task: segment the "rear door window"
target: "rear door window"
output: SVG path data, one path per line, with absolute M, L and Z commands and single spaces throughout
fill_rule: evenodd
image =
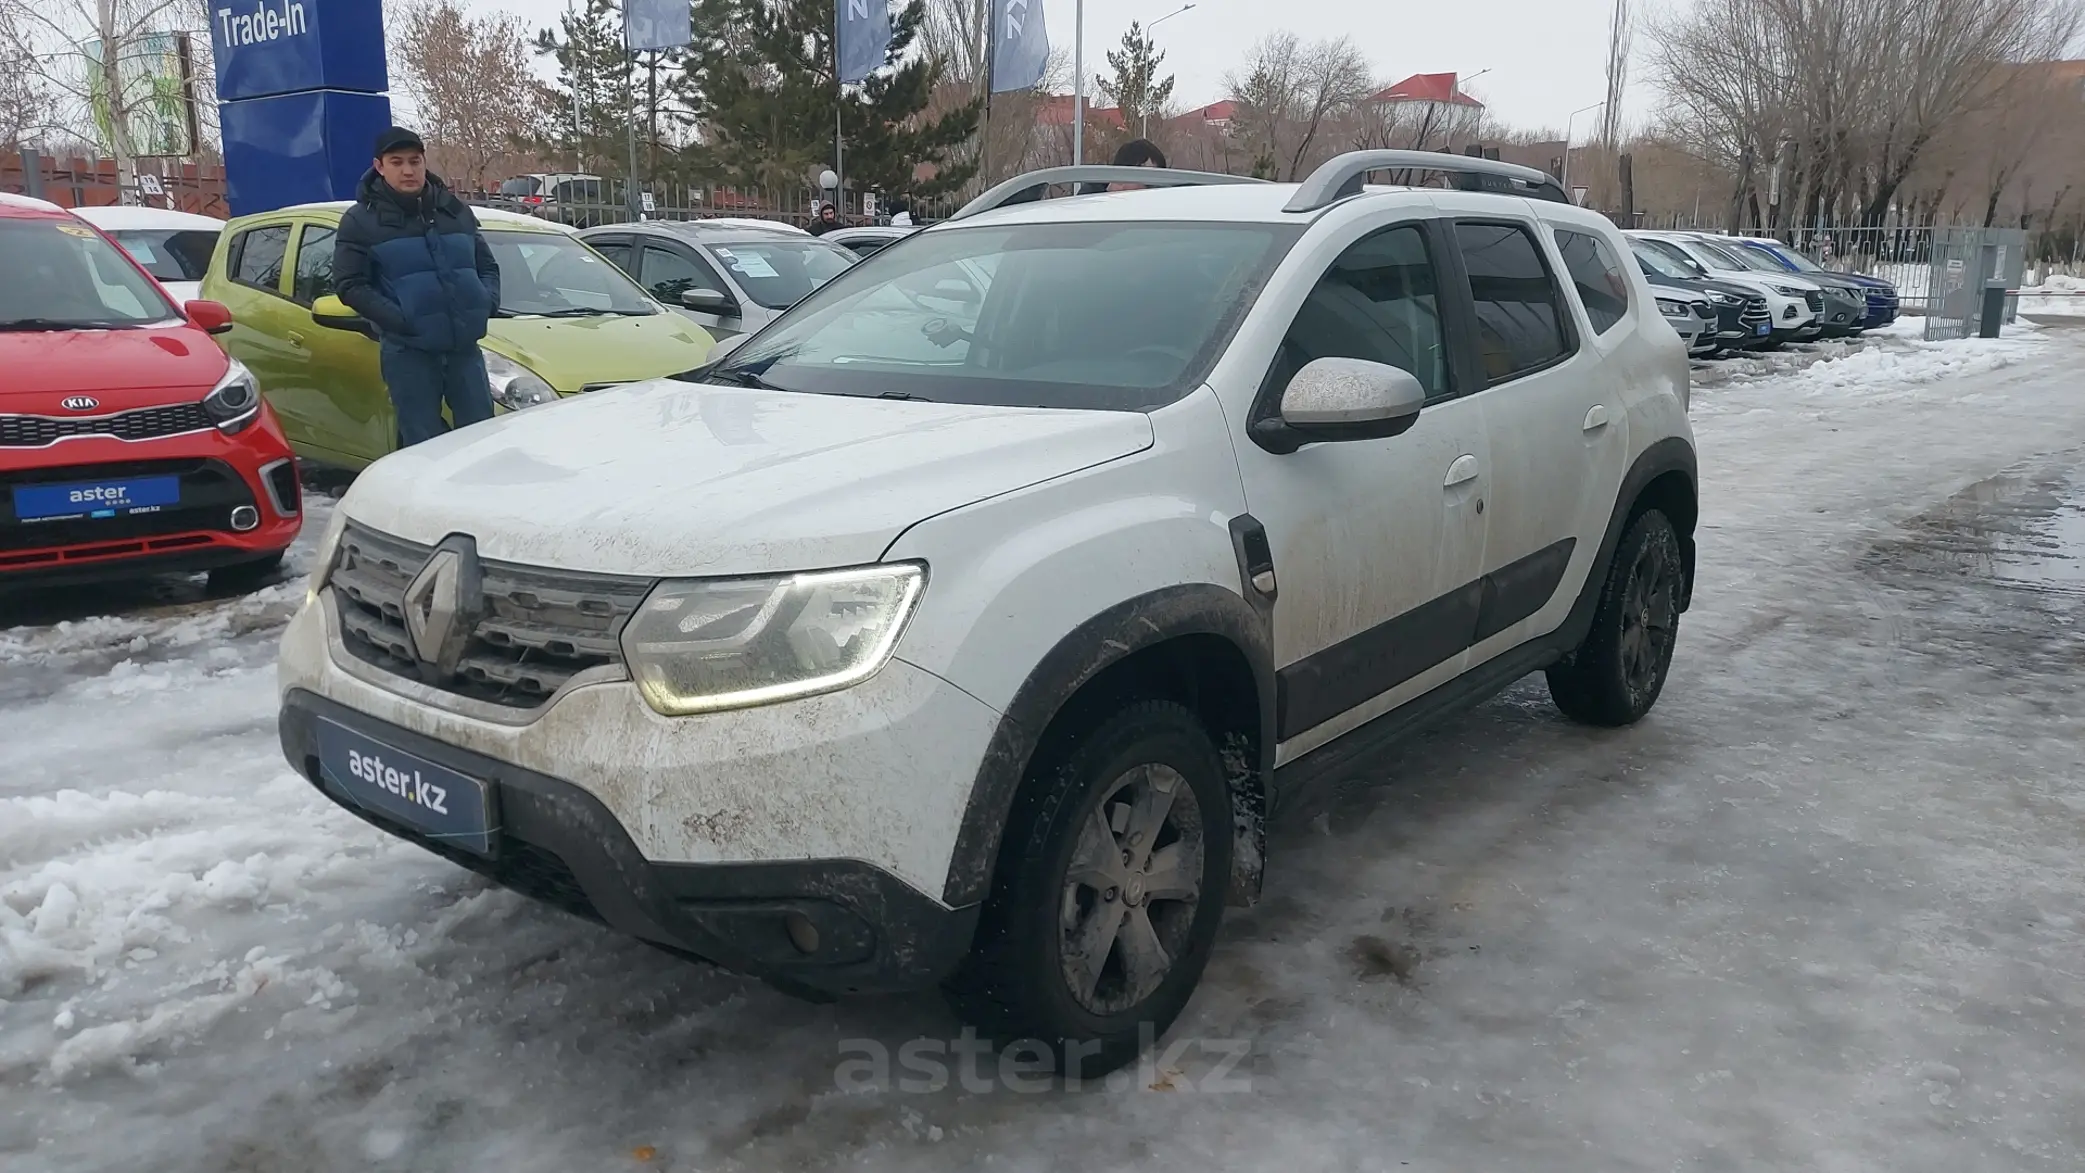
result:
M 1573 341 L 1565 319 L 1562 294 L 1528 228 L 1519 224 L 1460 222 L 1454 227 L 1467 272 L 1477 320 L 1480 364 L 1490 387 L 1557 363 L 1572 353 Z
M 1588 233 L 1557 229 L 1555 235 L 1560 252 L 1595 333 L 1603 335 L 1627 316 L 1630 304 L 1628 280 L 1612 252 L 1602 240 Z

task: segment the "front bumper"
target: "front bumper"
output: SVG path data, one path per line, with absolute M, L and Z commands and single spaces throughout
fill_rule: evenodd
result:
M 232 437 L 211 431 L 133 442 L 110 437 L 81 437 L 34 449 L 0 448 L 0 585 L 48 585 L 153 574 L 205 570 L 257 560 L 290 547 L 301 529 L 302 502 L 294 458 L 271 415 L 264 412 L 261 421 Z M 182 482 L 182 504 L 168 509 L 122 517 L 27 523 L 16 520 L 11 491 L 14 486 L 174 475 Z
M 539 710 L 509 714 L 455 712 L 449 695 L 356 661 L 341 643 L 330 587 L 295 617 L 284 635 L 280 668 L 283 748 L 294 768 L 340 802 L 318 775 L 311 724 L 316 716 L 493 785 L 504 825 L 493 860 L 442 847 L 379 815 L 369 820 L 517 890 L 658 944 L 763 977 L 833 993 L 920 988 L 944 976 L 967 949 L 978 910 L 941 903 L 961 822 L 1000 714 L 968 694 L 899 659 L 857 688 L 783 704 L 687 718 L 662 718 L 626 679 L 573 686 Z M 802 954 L 781 927 L 793 911 L 819 927 L 820 951 Z
M 415 843 L 524 895 L 669 949 L 783 984 L 835 995 L 909 990 L 932 986 L 952 971 L 969 949 L 979 907 L 947 908 L 887 872 L 858 860 L 824 859 L 716 864 L 665 863 L 647 859 L 618 818 L 598 798 L 573 783 L 462 749 L 348 708 L 300 688 L 285 694 L 278 728 L 285 756 L 322 794 L 376 827 Z M 315 722 L 323 718 L 453 770 L 493 783 L 500 825 L 494 855 L 482 856 L 426 838 L 410 828 L 365 810 L 328 785 L 319 769 Z M 792 940 L 787 924 L 793 914 L 816 928 L 814 949 L 808 953 Z

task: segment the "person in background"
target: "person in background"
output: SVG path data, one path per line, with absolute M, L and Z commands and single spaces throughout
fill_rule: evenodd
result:
M 808 230 L 815 236 L 822 236 L 843 226 L 838 220 L 837 205 L 833 202 L 826 202 L 821 205 L 816 218 Z
M 445 402 L 456 428 L 491 419 L 494 407 L 480 342 L 500 298 L 500 273 L 472 212 L 426 166 L 423 143 L 416 133 L 394 125 L 377 137 L 373 165 L 359 183 L 357 201 L 342 217 L 335 242 L 334 273 L 338 297 L 375 327 L 380 345 L 380 369 L 395 409 L 400 447 L 423 443 L 447 430 L 441 414 Z
M 910 212 L 909 203 L 904 196 L 896 196 L 890 201 L 891 213 L 890 226 L 913 226 L 913 220 Z
M 1111 166 L 1124 167 L 1146 167 L 1164 169 L 1168 167 L 1168 162 L 1162 150 L 1148 139 L 1138 138 L 1125 143 L 1117 149 L 1111 161 Z M 1144 186 L 1135 184 L 1085 184 L 1080 189 L 1079 194 L 1091 194 L 1111 190 L 1135 190 Z

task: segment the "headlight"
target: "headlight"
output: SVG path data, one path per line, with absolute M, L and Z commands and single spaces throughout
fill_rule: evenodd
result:
M 1798 287 L 1775 285 L 1770 285 L 1772 290 L 1782 296 L 1799 300 L 1805 297 L 1807 291 Z
M 554 401 L 558 395 L 547 382 L 524 366 L 504 356 L 485 348 L 484 355 L 493 400 L 501 407 L 513 411 Z
M 1690 312 L 1683 302 L 1659 298 L 1655 301 L 1661 314 L 1670 317 L 1679 317 L 1690 316 Z
M 924 587 L 926 568 L 917 564 L 892 564 L 771 578 L 666 581 L 653 590 L 626 626 L 622 640 L 627 663 L 647 704 L 664 715 L 679 716 L 755 706 L 845 689 L 868 679 L 887 663 Z
M 236 359 L 232 359 L 225 374 L 202 402 L 205 410 L 218 429 L 226 434 L 235 434 L 250 426 L 259 416 L 261 400 L 257 382 L 249 369 Z
M 1710 296 L 1712 303 L 1720 307 L 1735 307 L 1743 305 L 1744 299 L 1738 296 L 1721 293 L 1712 293 Z

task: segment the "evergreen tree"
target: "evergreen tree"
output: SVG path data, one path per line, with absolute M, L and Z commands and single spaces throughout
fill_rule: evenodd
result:
M 538 147 L 545 156 L 572 158 L 578 170 L 620 178 L 627 170 L 627 139 L 631 118 L 639 115 L 638 76 L 625 47 L 619 0 L 588 0 L 578 11 L 560 18 L 560 30 L 541 29 L 533 46 L 537 55 L 554 57 L 558 68 L 556 80 L 548 89 L 543 117 L 544 139 Z
M 1170 73 L 1158 79 L 1158 69 L 1165 57 L 1138 22 L 1133 22 L 1123 36 L 1120 49 L 1108 52 L 1106 58 L 1115 75 L 1113 79 L 1096 76 L 1095 81 L 1099 92 L 1122 112 L 1126 133 L 1142 137 L 1144 119 L 1163 116 L 1173 94 L 1176 78 Z
M 977 124 L 982 104 L 974 100 L 935 118 L 924 114 L 945 73 L 944 62 L 928 54 L 908 54 L 925 20 L 925 0 L 913 0 L 893 13 L 893 36 L 882 67 L 841 96 L 834 55 L 835 0 L 698 0 L 696 66 L 687 80 L 707 141 L 687 153 L 695 169 L 710 179 L 742 186 L 795 187 L 835 161 L 836 108 L 844 150 L 843 173 L 850 190 L 928 196 L 957 189 L 970 179 L 975 166 L 950 162 L 951 149 L 967 141 Z M 931 179 L 915 179 L 915 168 L 924 163 L 937 168 Z

